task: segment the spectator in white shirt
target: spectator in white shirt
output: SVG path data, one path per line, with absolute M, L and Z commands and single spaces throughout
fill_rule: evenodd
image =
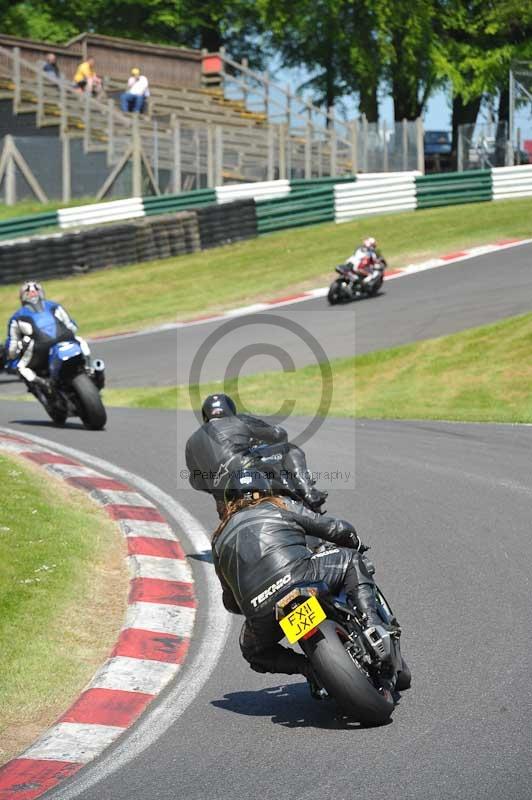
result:
M 120 102 L 121 110 L 125 112 L 133 112 L 142 113 L 145 108 L 146 98 L 149 97 L 149 88 L 148 79 L 141 73 L 139 68 L 132 68 L 131 75 L 128 80 L 127 89 L 120 97 Z

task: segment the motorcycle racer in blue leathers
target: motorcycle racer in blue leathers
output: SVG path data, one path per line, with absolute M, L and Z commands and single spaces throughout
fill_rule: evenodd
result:
M 9 371 L 18 372 L 30 391 L 38 385 L 46 391 L 48 383 L 45 377 L 48 365 L 48 353 L 52 345 L 62 341 L 77 340 L 84 355 L 90 359 L 90 350 L 85 340 L 76 335 L 77 327 L 66 311 L 60 304 L 45 299 L 44 291 L 40 283 L 33 281 L 26 281 L 20 288 L 19 295 L 21 306 L 11 317 L 8 324 L 8 335 L 5 347 L 5 366 Z

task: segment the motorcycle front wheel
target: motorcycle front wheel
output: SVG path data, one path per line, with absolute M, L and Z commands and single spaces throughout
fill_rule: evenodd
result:
M 307 640 L 302 647 L 319 681 L 336 702 L 340 711 L 344 714 L 365 725 L 379 725 L 385 723 L 393 712 L 395 704 L 390 692 L 379 690 L 350 654 L 346 647 L 348 641 L 347 634 L 340 625 L 331 620 L 325 620 L 319 627 L 321 638 L 317 635 Z
M 106 411 L 101 400 L 99 391 L 89 376 L 84 373 L 81 373 L 72 379 L 72 388 L 76 396 L 79 415 L 82 421 L 86 427 L 92 430 L 100 430 L 105 426 L 107 419 Z

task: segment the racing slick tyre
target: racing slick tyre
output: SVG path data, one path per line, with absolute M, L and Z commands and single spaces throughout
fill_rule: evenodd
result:
M 336 701 L 340 712 L 365 725 L 379 725 L 385 723 L 393 712 L 395 704 L 390 691 L 380 691 L 346 649 L 347 635 L 340 625 L 331 620 L 326 620 L 319 626 L 320 638 L 319 633 L 306 641 L 302 647 L 318 680 L 326 690 L 330 697 Z
M 381 275 L 379 279 L 368 293 L 370 297 L 375 297 L 373 296 L 377 295 L 381 288 L 383 283 L 383 278 Z
M 81 373 L 72 380 L 72 387 L 77 397 L 78 402 L 79 416 L 86 427 L 93 430 L 100 430 L 105 426 L 107 419 L 106 411 L 101 400 L 99 392 L 93 382 L 88 375 Z
M 343 300 L 343 293 L 337 281 L 335 281 L 330 287 L 327 297 L 329 304 L 333 305 L 341 303 Z

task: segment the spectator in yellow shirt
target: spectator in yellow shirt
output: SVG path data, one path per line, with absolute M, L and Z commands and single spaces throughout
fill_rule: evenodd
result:
M 74 84 L 77 91 L 90 93 L 94 96 L 98 94 L 102 86 L 102 81 L 96 73 L 94 68 L 95 64 L 94 58 L 91 57 L 78 65 L 74 78 Z

